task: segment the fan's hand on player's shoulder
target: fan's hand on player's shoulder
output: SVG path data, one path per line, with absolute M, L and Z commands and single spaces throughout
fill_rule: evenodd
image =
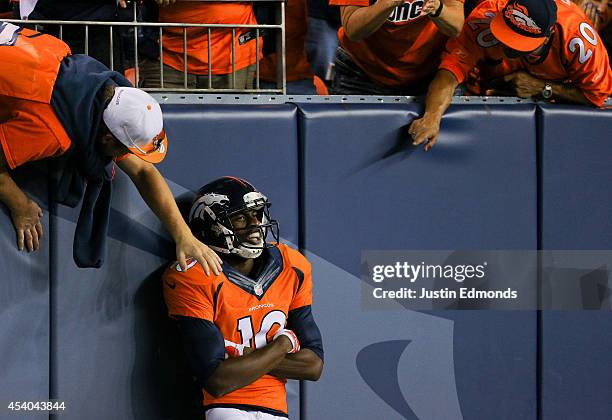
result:
M 187 267 L 186 258 L 188 256 L 197 260 L 202 266 L 206 274 L 210 275 L 211 268 L 214 274 L 217 275 L 222 271 L 222 262 L 220 257 L 211 249 L 196 238 L 190 232 L 176 240 L 176 252 L 178 263 L 184 271 Z
M 418 146 L 424 143 L 424 150 L 428 151 L 436 144 L 440 129 L 440 118 L 426 114 L 424 116 L 413 121 L 408 130 L 408 132 L 412 139 L 412 143 L 414 146 Z

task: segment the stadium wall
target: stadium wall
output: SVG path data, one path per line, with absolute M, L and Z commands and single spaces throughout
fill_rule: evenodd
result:
M 532 104 L 454 104 L 444 116 L 439 144 L 428 154 L 409 145 L 406 128 L 421 110 L 419 104 L 356 104 L 284 103 L 261 105 L 162 105 L 171 146 L 167 158 L 159 167 L 183 208 L 198 187 L 217 176 L 234 175 L 249 179 L 270 197 L 283 240 L 301 248 L 313 263 L 314 313 L 325 339 L 326 367 L 318 383 L 289 382 L 288 391 L 292 419 L 510 419 L 607 418 L 612 402 L 606 395 L 612 384 L 610 321 L 609 312 L 587 311 L 558 312 L 472 310 L 415 312 L 400 305 L 380 312 L 364 308 L 361 301 L 361 251 L 379 249 L 444 250 L 612 249 L 612 226 L 609 215 L 612 182 L 610 129 L 612 111 Z M 62 419 L 150 419 L 193 418 L 198 412 L 197 392 L 179 354 L 176 333 L 166 319 L 159 278 L 175 248 L 128 178 L 118 172 L 115 180 L 107 260 L 102 269 L 77 269 L 72 260 L 72 241 L 78 210 L 49 204 L 45 162 L 20 168 L 14 178 L 45 210 L 43 247 L 36 254 L 19 253 L 14 246 L 14 233 L 6 208 L 0 210 L 1 273 L 0 346 L 3 356 L 0 365 L 0 418 L 10 418 L 8 402 L 57 399 L 67 404 Z M 536 289 L 538 272 L 528 272 Z

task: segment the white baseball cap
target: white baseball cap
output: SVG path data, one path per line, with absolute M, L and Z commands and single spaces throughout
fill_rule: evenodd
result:
M 110 132 L 137 157 L 151 163 L 160 163 L 164 158 L 168 147 L 167 138 L 163 126 L 163 120 L 161 108 L 155 99 L 147 93 L 139 89 L 130 87 L 115 87 L 115 91 L 111 101 L 103 112 L 103 119 Z

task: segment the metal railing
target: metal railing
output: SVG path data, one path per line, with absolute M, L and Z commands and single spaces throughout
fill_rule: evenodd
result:
M 47 26 L 55 26 L 59 28 L 58 37 L 64 40 L 64 26 L 82 26 L 84 30 L 84 53 L 89 55 L 89 33 L 90 27 L 108 27 L 109 33 L 109 62 L 111 70 L 115 70 L 114 55 L 115 57 L 114 29 L 124 27 L 133 28 L 133 52 L 135 76 L 135 83 L 138 87 L 140 80 L 140 59 L 138 51 L 139 33 L 139 28 L 159 27 L 159 67 L 160 73 L 159 88 L 143 88 L 143 90 L 154 92 L 202 93 L 267 93 L 286 94 L 286 62 L 285 39 L 285 0 L 245 0 L 250 3 L 275 3 L 275 24 L 205 24 L 145 22 L 138 22 L 138 4 L 133 2 L 133 18 L 132 22 L 41 20 L 0 19 L 2 21 L 33 28 L 45 33 Z M 187 47 L 188 35 L 186 31 L 190 28 L 202 28 L 207 30 L 208 56 L 208 88 L 188 88 L 188 60 Z M 163 32 L 164 28 L 182 28 L 183 40 L 183 88 L 164 88 L 164 69 Z M 255 31 L 256 54 L 255 71 L 255 89 L 236 89 L 236 53 L 235 48 L 237 33 L 239 29 L 249 29 Z M 213 88 L 213 84 L 211 42 L 212 30 L 231 29 L 232 33 L 231 60 L 232 88 Z M 267 30 L 277 30 L 281 36 L 276 36 L 276 89 L 260 89 L 260 53 L 262 49 L 261 37 Z M 240 0 L 186 0 L 199 2 L 232 3 Z

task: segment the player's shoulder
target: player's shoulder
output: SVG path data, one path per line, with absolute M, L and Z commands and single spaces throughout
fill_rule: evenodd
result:
M 297 250 L 285 244 L 280 243 L 276 245 L 282 255 L 284 260 L 288 261 L 290 265 L 303 271 L 310 271 L 311 265 L 307 258 Z
M 217 277 L 212 273 L 209 275 L 206 274 L 201 264 L 195 259 L 187 258 L 186 261 L 187 264 L 184 270 L 177 261 L 170 263 L 164 272 L 163 278 L 171 278 L 179 281 L 196 285 L 207 285 L 215 282 Z

